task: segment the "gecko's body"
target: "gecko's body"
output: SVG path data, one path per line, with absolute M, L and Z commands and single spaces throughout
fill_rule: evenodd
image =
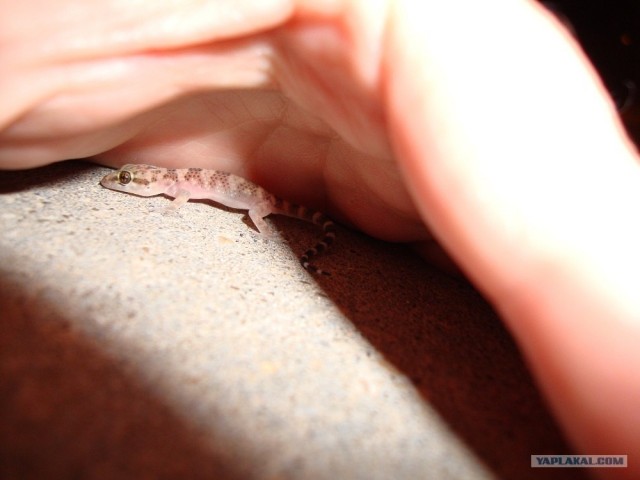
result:
M 275 234 L 263 218 L 271 214 L 285 215 L 311 222 L 322 227 L 323 237 L 314 247 L 307 250 L 300 259 L 303 267 L 313 273 L 327 273 L 318 269 L 310 263 L 310 259 L 328 249 L 335 237 L 335 227 L 332 221 L 321 213 L 281 199 L 271 194 L 261 187 L 243 178 L 224 172 L 198 168 L 170 169 L 146 165 L 128 164 L 118 170 L 105 176 L 100 182 L 105 188 L 147 197 L 163 194 L 175 198 L 167 210 L 174 211 L 191 199 L 208 199 L 231 208 L 247 210 L 250 218 L 260 233 L 267 238 L 272 238 Z

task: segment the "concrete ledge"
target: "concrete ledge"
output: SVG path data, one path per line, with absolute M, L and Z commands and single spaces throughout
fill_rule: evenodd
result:
M 108 169 L 81 162 L 68 162 L 30 171 L 0 173 L 0 479 L 110 478 L 269 479 L 584 479 L 579 470 L 533 471 L 528 456 L 537 453 L 570 453 L 531 381 L 513 343 L 488 305 L 471 287 L 430 268 L 409 251 L 341 228 L 333 251 L 317 261 L 332 277 L 313 278 L 299 266 L 297 257 L 318 235 L 314 227 L 289 219 L 273 219 L 288 242 L 266 242 L 256 236 L 241 214 L 213 207 L 205 202 L 190 203 L 172 217 L 148 213 L 149 207 L 169 202 L 164 197 L 140 198 L 104 189 L 97 184 Z

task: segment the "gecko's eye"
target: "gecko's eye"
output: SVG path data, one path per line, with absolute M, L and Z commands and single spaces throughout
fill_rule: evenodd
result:
M 130 172 L 126 171 L 121 171 L 120 173 L 119 171 L 117 178 L 119 183 L 123 185 L 125 185 L 131 182 L 132 178 L 132 176 Z

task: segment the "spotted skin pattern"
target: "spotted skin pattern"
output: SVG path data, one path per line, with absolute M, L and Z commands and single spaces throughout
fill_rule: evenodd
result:
M 261 187 L 245 179 L 229 173 L 213 170 L 198 168 L 172 169 L 140 164 L 129 164 L 105 176 L 100 182 L 102 186 L 114 190 L 146 197 L 164 194 L 174 199 L 166 210 L 170 212 L 175 211 L 191 199 L 208 199 L 231 208 L 245 210 L 260 233 L 267 238 L 273 238 L 275 233 L 263 218 L 271 214 L 285 215 L 314 223 L 322 228 L 323 236 L 314 247 L 308 249 L 300 258 L 301 264 L 305 269 L 314 274 L 328 275 L 328 272 L 322 270 L 310 263 L 312 258 L 326 251 L 335 239 L 335 225 L 331 220 L 321 213 L 276 197 Z

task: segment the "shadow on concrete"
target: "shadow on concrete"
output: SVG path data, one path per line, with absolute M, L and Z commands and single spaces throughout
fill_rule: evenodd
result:
M 16 293 L 16 284 L 0 277 L 0 423 L 0 479 L 73 479 L 90 478 L 123 479 L 175 478 L 231 480 L 242 477 L 215 451 L 225 451 L 223 441 L 217 443 L 188 425 L 149 391 L 121 368 L 117 360 L 109 357 L 98 346 L 71 327 L 64 314 L 38 296 Z
M 16 170 L 10 171 L 4 170 L 0 172 L 0 194 L 4 194 L 25 191 L 34 188 L 41 188 L 46 186 L 59 184 L 73 177 L 80 176 L 85 172 L 96 168 L 95 165 L 85 161 L 78 160 L 70 161 L 53 164 L 28 170 Z
M 343 272 L 339 270 L 328 280 L 321 280 L 322 287 L 361 333 L 386 359 L 390 364 L 410 379 L 423 398 L 498 476 L 505 479 L 586 479 L 585 471 L 577 469 L 531 469 L 530 454 L 570 454 L 572 450 L 550 414 L 525 365 L 516 345 L 491 307 L 468 283 L 445 274 L 429 266 L 404 246 L 383 244 L 382 248 L 393 251 L 394 265 L 380 259 L 375 250 L 367 253 L 368 246 L 360 245 L 347 253 L 354 271 Z

